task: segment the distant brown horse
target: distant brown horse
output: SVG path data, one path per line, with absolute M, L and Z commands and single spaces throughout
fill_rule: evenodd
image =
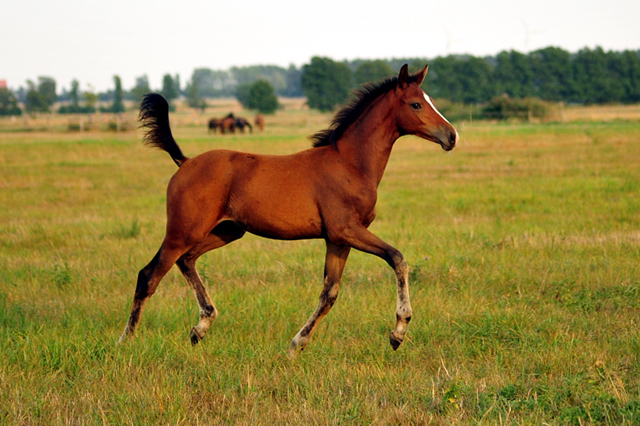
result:
M 216 129 L 220 127 L 221 123 L 220 122 L 221 120 L 219 119 L 213 118 L 209 120 L 208 125 L 208 133 L 212 133 L 210 132 L 216 133 Z
M 239 133 L 244 133 L 244 129 L 248 127 L 251 134 L 253 131 L 253 129 L 251 125 L 246 119 L 241 117 L 237 117 L 236 119 L 235 128 L 239 130 L 241 132 Z
M 219 120 L 219 127 L 221 131 L 222 134 L 231 133 L 235 133 L 236 125 L 236 119 L 232 112 L 230 113 L 225 117 Z
M 167 102 L 158 94 L 146 94 L 141 106 L 140 119 L 147 130 L 145 143 L 167 151 L 179 168 L 167 188 L 167 222 L 165 239 L 155 257 L 139 273 L 131 314 L 120 341 L 124 341 L 136 329 L 143 308 L 165 274 L 176 263 L 193 290 L 200 307 L 200 320 L 190 334 L 192 344 L 197 344 L 204 336 L 218 313 L 196 270 L 195 261 L 203 254 L 240 238 L 247 232 L 270 238 L 287 240 L 321 238 L 326 241 L 324 284 L 316 310 L 290 343 L 289 355 L 293 357 L 307 345 L 320 320 L 328 313 L 337 298 L 340 279 L 351 247 L 372 254 L 385 260 L 395 271 L 397 286 L 396 325 L 390 336 L 390 343 L 394 350 L 402 343 L 412 314 L 408 286 L 408 266 L 402 254 L 366 229 L 374 219 L 377 191 L 394 143 L 400 136 L 412 134 L 439 144 L 448 152 L 458 143 L 458 132 L 436 109 L 431 100 L 420 87 L 428 67 L 411 76 L 405 64 L 398 76 L 374 85 L 366 85 L 357 94 L 357 99 L 337 113 L 329 129 L 319 132 L 312 137 L 314 147 L 291 155 L 280 156 L 252 154 L 227 150 L 212 150 L 189 159 L 184 155 L 171 134 Z
M 237 124 L 237 120 L 233 113 L 229 113 L 228 115 L 224 117 L 219 119 L 215 118 L 210 119 L 208 123 L 208 133 L 215 133 L 218 128 L 222 134 L 229 133 L 235 133 L 236 126 Z
M 257 114 L 255 118 L 255 124 L 259 132 L 261 133 L 264 131 L 264 127 L 265 123 L 264 116 L 260 114 Z

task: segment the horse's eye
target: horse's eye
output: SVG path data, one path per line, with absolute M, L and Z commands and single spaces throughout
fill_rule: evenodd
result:
M 416 102 L 417 103 L 412 103 L 411 106 L 413 109 L 418 110 L 422 108 L 421 104 Z

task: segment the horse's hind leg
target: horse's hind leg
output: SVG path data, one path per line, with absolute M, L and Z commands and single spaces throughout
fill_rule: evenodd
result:
M 330 310 L 337 299 L 340 281 L 348 255 L 350 251 L 350 247 L 335 244 L 327 240 L 327 248 L 324 273 L 324 287 L 319 299 L 318 305 L 315 311 L 292 341 L 288 354 L 290 358 L 294 358 L 308 343 L 319 322 Z
M 200 310 L 200 318 L 198 323 L 192 330 L 190 335 L 191 343 L 195 346 L 204 336 L 217 316 L 218 312 L 214 305 L 212 300 L 204 286 L 195 266 L 197 259 L 203 254 L 209 251 L 223 246 L 243 236 L 245 231 L 241 229 L 231 222 L 223 222 L 214 229 L 203 242 L 195 246 L 177 260 L 177 264 L 186 279 L 194 291 Z
M 133 334 L 138 323 L 143 309 L 147 301 L 155 292 L 160 281 L 173 265 L 180 256 L 184 253 L 184 249 L 174 248 L 169 248 L 165 241 L 160 249 L 151 261 L 139 273 L 133 303 L 132 310 L 127 324 L 124 331 L 118 342 L 121 343 Z

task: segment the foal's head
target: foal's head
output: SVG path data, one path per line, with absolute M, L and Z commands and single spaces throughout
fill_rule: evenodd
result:
M 452 150 L 458 142 L 459 136 L 456 130 L 436 108 L 431 99 L 420 87 L 427 73 L 428 66 L 413 75 L 409 75 L 408 68 L 406 64 L 401 68 L 398 78 L 395 93 L 398 104 L 395 110 L 396 118 L 401 135 L 412 134 L 439 144 L 447 151 Z

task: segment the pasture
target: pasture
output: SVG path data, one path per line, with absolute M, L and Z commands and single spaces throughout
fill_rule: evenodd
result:
M 0 424 L 205 424 L 551 424 L 640 424 L 640 127 L 637 108 L 618 120 L 608 111 L 567 110 L 565 123 L 533 124 L 456 123 L 462 140 L 450 154 L 434 144 L 410 136 L 398 140 L 380 186 L 376 220 L 369 229 L 403 252 L 409 264 L 413 317 L 404 344 L 394 353 L 387 340 L 395 322 L 395 282 L 392 270 L 380 259 L 353 250 L 347 262 L 338 299 L 305 351 L 292 362 L 285 356 L 291 340 L 315 308 L 322 287 L 323 241 L 275 241 L 249 236 L 201 257 L 197 268 L 221 314 L 198 347 L 189 344 L 189 331 L 198 319 L 198 306 L 188 285 L 174 266 L 147 305 L 135 338 L 116 347 L 130 311 L 137 273 L 155 253 L 164 237 L 166 184 L 177 168 L 166 153 L 142 147 L 140 132 L 67 132 L 65 119 L 0 120 Z M 297 102 L 268 118 L 264 134 L 207 135 L 205 120 L 238 106 L 223 104 L 201 116 L 183 110 L 171 116 L 174 135 L 188 157 L 216 147 L 284 155 L 311 146 L 307 136 L 326 127 L 332 116 L 302 109 Z

